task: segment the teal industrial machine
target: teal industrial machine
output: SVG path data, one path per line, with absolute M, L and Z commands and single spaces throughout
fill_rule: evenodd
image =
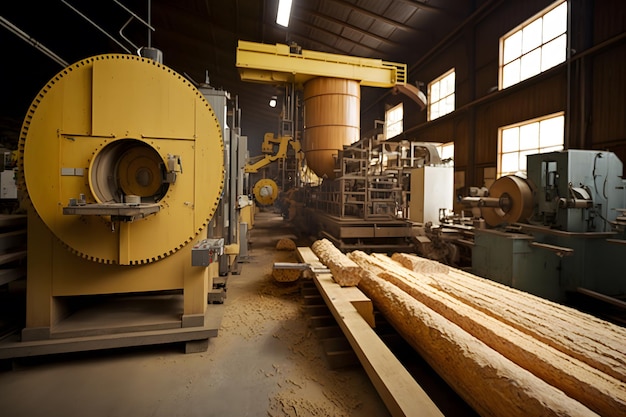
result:
M 625 304 L 621 299 L 626 293 L 626 274 L 620 260 L 626 258 L 625 183 L 622 179 L 623 165 L 617 156 L 610 152 L 586 150 L 568 150 L 527 156 L 528 178 L 505 176 L 495 181 L 486 197 L 464 198 L 465 203 L 481 209 L 481 214 L 489 228 L 475 228 L 472 255 L 472 269 L 476 274 L 537 295 L 560 302 L 566 301 L 573 294 L 583 294 L 618 305 Z

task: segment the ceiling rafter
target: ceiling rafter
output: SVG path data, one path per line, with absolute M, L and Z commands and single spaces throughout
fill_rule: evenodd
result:
M 321 13 L 317 11 L 303 8 L 299 8 L 305 13 L 319 18 L 343 27 L 348 28 L 357 32 L 365 36 L 371 37 L 395 48 L 399 48 L 401 45 L 396 42 L 390 40 L 386 38 L 368 32 L 364 29 L 355 26 L 325 14 Z M 340 36 L 339 34 L 335 33 L 334 36 Z M 299 17 L 301 12 L 296 13 Z M 299 18 L 302 20 L 302 17 Z
M 341 5 L 348 8 L 353 11 L 383 22 L 403 30 L 411 32 L 415 34 L 420 34 L 426 32 L 423 30 L 421 30 L 396 21 L 377 14 L 369 10 L 359 7 L 352 3 L 348 2 L 344 0 L 325 0 Z M 348 22 L 343 22 L 344 25 Z
M 336 33 L 322 28 L 305 21 L 298 17 L 293 16 L 294 20 L 296 20 L 302 25 L 306 26 L 312 30 L 316 30 L 329 35 L 340 38 L 345 41 L 355 46 L 361 47 L 369 50 L 373 52 L 377 55 L 387 55 L 387 53 L 379 49 L 368 46 Z M 345 53 L 350 52 L 343 50 L 339 49 L 333 46 L 327 45 L 330 49 L 331 48 L 339 53 Z M 320 44 L 323 44 L 317 40 L 307 37 L 310 39 Z M 300 34 L 301 37 L 306 37 L 304 34 Z
M 423 9 L 425 11 L 430 11 L 455 16 L 463 16 L 463 13 L 455 12 L 439 7 L 428 4 L 422 1 L 416 0 L 395 0 L 412 6 L 419 9 Z

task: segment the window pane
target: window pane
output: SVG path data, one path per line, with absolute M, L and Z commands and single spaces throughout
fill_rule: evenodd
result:
M 565 61 L 566 57 L 566 35 L 564 34 L 559 37 L 548 43 L 542 47 L 541 71 L 544 71 L 557 65 Z
M 530 21 L 525 22 L 514 32 L 506 38 L 501 38 L 500 42 L 501 54 L 501 78 L 500 82 L 501 88 L 506 88 L 536 75 L 565 61 L 567 42 L 566 36 L 567 28 L 567 2 L 563 1 L 555 8 L 548 8 L 546 13 Z M 508 65 L 519 60 L 519 67 Z
M 503 47 L 503 63 L 505 64 L 509 62 L 514 59 L 518 58 L 521 54 L 522 36 L 522 32 L 518 31 L 510 36 L 504 40 Z
M 560 5 L 545 15 L 543 19 L 543 43 L 547 42 L 559 35 L 565 33 L 567 29 L 567 2 L 565 2 Z
M 503 80 L 502 84 L 503 88 L 510 86 L 519 82 L 520 80 L 520 60 L 518 59 L 506 65 L 503 69 Z
M 455 91 L 455 87 L 454 84 L 455 78 L 454 73 L 451 73 L 451 74 L 447 76 L 443 79 L 441 81 L 441 86 L 440 93 L 441 97 L 445 97 L 445 96 L 449 95 Z
M 443 105 L 441 109 L 442 113 L 443 114 L 441 115 L 450 113 L 455 110 L 454 109 L 455 102 L 454 104 L 455 99 L 455 95 L 451 94 L 444 100 L 443 101 Z
M 536 151 L 539 147 L 539 122 L 528 124 L 520 127 L 520 150 L 534 149 Z
M 541 18 L 531 23 L 523 29 L 522 46 L 522 53 L 526 53 L 540 46 L 542 42 L 542 20 Z
M 455 73 L 453 68 L 450 72 L 429 84 L 429 91 L 430 95 L 429 100 L 429 107 L 428 120 L 433 120 L 450 112 L 454 111 Z
M 544 120 L 540 122 L 540 145 L 542 148 L 545 147 L 561 145 L 563 144 L 564 128 L 564 116 L 560 116 Z
M 440 158 L 442 159 L 446 159 L 453 158 L 454 156 L 454 142 L 450 142 L 442 145 L 439 148 L 440 154 Z
M 519 170 L 519 157 L 517 152 L 502 154 L 501 172 L 515 172 Z
M 440 116 L 439 111 L 439 106 L 440 102 L 437 102 L 432 104 L 430 112 L 430 119 L 432 120 L 437 118 Z
M 511 128 L 502 130 L 501 145 L 501 152 L 505 153 L 518 150 L 519 148 L 519 128 L 515 127 L 516 128 Z
M 521 57 L 521 64 L 520 79 L 524 80 L 540 73 L 541 63 L 541 49 L 537 49 Z
M 433 103 L 439 100 L 440 99 L 439 88 L 439 82 L 436 82 L 431 84 L 430 90 L 430 102 Z
M 519 163 L 519 170 L 522 171 L 526 172 L 527 170 L 527 155 L 531 155 L 539 153 L 539 149 L 532 149 L 534 150 L 530 150 L 522 151 L 520 152 Z

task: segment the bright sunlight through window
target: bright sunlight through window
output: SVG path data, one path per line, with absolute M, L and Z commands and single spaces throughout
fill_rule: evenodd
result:
M 428 85 L 428 120 L 434 120 L 455 110 L 455 70 L 452 69 L 436 79 Z
M 498 157 L 497 178 L 506 175 L 514 174 L 520 172 L 526 173 L 526 156 L 530 154 L 542 153 L 562 150 L 564 142 L 564 117 L 562 113 L 541 118 L 518 124 L 504 127 L 499 129 Z
M 562 2 L 545 10 L 541 13 L 510 32 L 500 39 L 500 88 L 503 89 L 534 76 L 555 66 L 566 60 L 567 2 Z
M 386 111 L 385 120 L 384 130 L 384 134 L 385 140 L 394 137 L 403 132 L 403 103 L 401 103 Z

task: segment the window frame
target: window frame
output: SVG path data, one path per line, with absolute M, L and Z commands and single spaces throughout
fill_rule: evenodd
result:
M 404 127 L 403 120 L 404 117 L 403 102 L 400 103 L 386 110 L 385 113 L 384 132 L 383 130 L 384 136 L 384 140 L 386 140 L 396 136 L 404 131 Z M 402 116 L 397 120 L 389 124 L 389 115 L 398 110 L 401 109 Z M 396 126 L 400 124 L 400 131 L 392 136 L 388 135 L 390 125 L 391 126 Z
M 527 152 L 535 148 L 530 148 L 520 149 L 519 142 L 516 151 L 503 152 L 503 146 L 502 142 L 503 138 L 503 132 L 506 130 L 516 128 L 520 128 L 524 126 L 529 126 L 535 123 L 538 123 L 538 129 L 541 129 L 541 122 L 559 117 L 563 117 L 563 140 L 559 150 L 565 149 L 565 112 L 561 111 L 536 118 L 504 126 L 498 127 L 497 157 L 496 174 L 496 178 L 500 178 L 504 175 L 509 175 L 515 172 L 513 172 L 508 170 L 503 173 L 502 158 L 504 154 L 518 153 L 518 159 L 521 152 Z M 558 150 L 559 145 L 554 145 L 542 146 L 540 136 L 537 139 L 537 144 L 536 153 L 549 152 Z M 524 171 L 518 169 L 516 172 Z
M 503 35 L 499 40 L 498 88 L 501 90 L 514 86 L 526 80 L 531 78 L 567 61 L 568 35 L 568 15 L 570 6 L 567 0 L 559 0 L 544 9 Z M 523 50 L 523 30 L 528 27 L 536 23 L 539 19 L 543 19 L 550 12 L 566 3 L 566 15 L 565 30 L 547 40 L 541 39 L 539 45 L 532 48 L 525 52 Z M 564 36 L 565 43 L 564 56 L 563 60 L 544 69 L 541 60 L 541 54 L 545 46 L 560 39 Z M 521 33 L 520 48 L 520 54 L 511 59 L 505 63 L 504 61 L 505 55 L 504 45 L 506 40 L 510 38 L 517 33 Z M 528 58 L 537 51 L 540 57 L 539 70 L 537 73 L 533 73 L 525 78 L 522 78 L 523 70 L 521 61 L 524 57 Z M 520 60 L 518 81 L 504 86 L 504 77 L 505 67 L 516 60 Z M 543 24 L 541 30 L 543 35 Z
M 427 121 L 432 121 L 451 113 L 456 109 L 456 76 L 455 67 L 452 68 L 433 80 L 428 84 L 428 96 L 427 117 Z M 431 99 L 433 95 L 432 90 L 433 85 L 439 83 L 447 77 L 453 74 L 454 75 L 454 79 L 452 92 L 443 97 L 439 96 L 437 100 L 433 102 Z M 453 105 L 452 110 L 442 114 L 440 112 L 436 117 L 432 118 L 432 109 L 434 105 L 439 103 L 451 97 L 453 101 Z

